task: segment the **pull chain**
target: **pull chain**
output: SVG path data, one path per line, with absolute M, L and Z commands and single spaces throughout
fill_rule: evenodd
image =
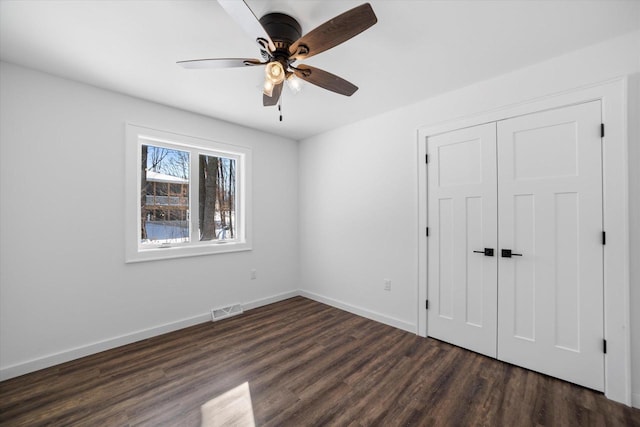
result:
M 283 120 L 281 104 L 282 103 L 281 99 L 283 98 L 280 98 L 278 106 L 279 116 L 279 121 L 282 122 Z

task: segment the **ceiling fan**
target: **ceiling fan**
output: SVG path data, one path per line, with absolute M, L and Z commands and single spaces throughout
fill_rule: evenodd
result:
M 291 16 L 281 13 L 270 13 L 258 19 L 244 0 L 217 0 L 225 10 L 251 37 L 255 37 L 260 49 L 263 60 L 247 58 L 222 58 L 179 61 L 177 63 L 185 68 L 196 69 L 229 68 L 265 65 L 265 80 L 263 90 L 263 106 L 272 106 L 278 104 L 282 91 L 284 82 L 295 77 L 339 94 L 351 96 L 359 87 L 337 76 L 318 68 L 302 64 L 294 66 L 295 61 L 305 59 L 320 53 L 344 42 L 362 32 L 376 23 L 377 19 L 370 4 L 366 3 L 354 8 L 335 17 L 302 36 L 300 24 Z

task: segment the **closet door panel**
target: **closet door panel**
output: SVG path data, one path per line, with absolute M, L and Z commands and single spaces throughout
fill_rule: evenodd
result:
M 497 131 L 499 244 L 500 250 L 509 249 L 514 255 L 510 257 L 500 257 L 498 275 L 498 358 L 502 360 L 598 390 L 604 390 L 603 321 L 603 249 L 601 242 L 602 222 L 602 181 L 601 168 L 600 105 L 598 101 L 565 108 L 533 114 L 499 122 Z
M 430 304 L 428 315 L 428 335 L 495 358 L 496 355 L 497 275 L 496 256 L 485 256 L 484 248 L 496 249 L 497 239 L 496 159 L 495 144 L 496 132 L 495 122 L 428 138 L 427 147 L 430 159 L 428 170 L 428 221 L 430 232 L 428 244 L 428 296 Z

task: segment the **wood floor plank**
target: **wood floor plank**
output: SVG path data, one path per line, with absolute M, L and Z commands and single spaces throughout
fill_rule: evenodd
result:
M 65 425 L 86 426 L 198 426 L 201 422 L 201 406 L 225 398 L 223 408 L 238 408 L 229 392 L 246 383 L 253 417 L 257 426 L 468 426 L 640 426 L 640 411 L 608 400 L 600 393 L 523 369 L 432 339 L 427 339 L 300 297 L 296 297 L 214 323 L 206 323 L 145 340 L 5 381 L 0 383 L 0 426 Z M 227 419 L 239 419 L 235 413 Z

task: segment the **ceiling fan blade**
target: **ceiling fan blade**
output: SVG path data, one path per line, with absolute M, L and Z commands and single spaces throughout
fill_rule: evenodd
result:
M 249 7 L 244 0 L 218 0 L 218 2 L 225 10 L 244 30 L 248 34 L 255 39 L 264 39 L 267 43 L 268 48 L 271 53 L 276 50 L 275 46 L 269 35 L 261 24 L 258 19 Z
M 229 68 L 233 68 L 260 65 L 265 65 L 257 59 L 243 58 L 216 58 L 214 59 L 200 59 L 180 61 L 176 63 L 185 68 L 192 69 L 206 69 Z
M 278 102 L 282 92 L 284 84 L 284 82 L 283 82 L 275 86 L 274 86 L 271 98 L 263 93 L 263 105 L 266 106 L 272 106 L 277 105 Z
M 362 32 L 373 25 L 377 22 L 377 18 L 370 4 L 366 3 L 346 12 L 324 23 L 305 35 L 289 47 L 290 54 L 293 58 L 300 59 L 308 58 L 340 44 Z
M 297 67 L 292 69 L 297 77 L 315 85 L 342 95 L 350 96 L 358 90 L 358 87 L 347 81 L 337 76 L 323 70 L 302 64 Z

